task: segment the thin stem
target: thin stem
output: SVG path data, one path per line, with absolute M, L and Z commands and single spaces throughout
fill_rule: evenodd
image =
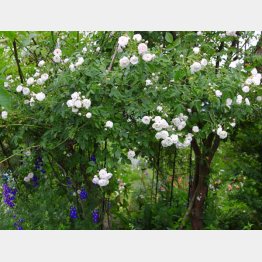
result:
M 160 163 L 161 146 L 161 142 L 159 142 L 158 150 L 157 163 L 156 175 L 156 179 L 155 194 L 155 203 L 157 202 L 158 186 L 159 179 Z
M 189 161 L 189 173 L 188 188 L 188 199 L 187 208 L 189 205 L 190 199 L 190 195 L 192 183 L 192 144 L 190 148 Z
M 172 179 L 171 183 L 171 187 L 170 200 L 170 207 L 171 207 L 173 199 L 173 195 L 174 181 L 175 176 L 176 172 L 176 162 L 177 152 L 176 147 L 174 151 L 173 166 Z
M 17 47 L 16 40 L 13 41 L 14 54 L 17 66 L 20 79 L 21 83 L 25 82 L 24 81 L 24 78 L 23 73 L 21 69 L 19 60 L 18 56 Z

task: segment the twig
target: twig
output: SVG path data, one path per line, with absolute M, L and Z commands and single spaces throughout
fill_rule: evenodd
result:
M 24 81 L 24 77 L 20 66 L 20 62 L 19 62 L 17 49 L 16 40 L 13 41 L 14 54 L 17 66 L 20 79 L 21 83 L 25 82 Z

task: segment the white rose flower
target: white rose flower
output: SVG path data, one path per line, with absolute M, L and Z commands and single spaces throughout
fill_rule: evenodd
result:
M 126 47 L 127 43 L 128 45 L 129 37 L 125 36 L 121 36 L 120 38 L 119 36 L 118 42 L 119 46 L 123 48 Z
M 257 96 L 256 99 L 259 103 L 260 102 L 262 101 L 262 96 Z
M 153 58 L 152 54 L 148 53 L 144 54 L 143 54 L 142 58 L 145 62 L 149 62 L 153 60 Z
M 86 119 L 87 117 L 88 119 L 92 117 L 92 113 L 90 112 L 89 111 L 86 115 Z
M 185 121 L 181 121 L 177 128 L 178 128 L 179 132 L 180 131 L 185 128 L 186 124 L 186 122 Z
M 148 125 L 150 124 L 151 118 L 148 116 L 144 116 L 142 119 L 142 123 Z
M 22 92 L 23 88 L 23 86 L 19 85 L 18 85 L 16 89 L 17 92 Z
M 128 153 L 128 159 L 131 159 L 135 157 L 135 152 L 133 150 L 129 150 Z
M 248 105 L 249 107 L 250 103 L 250 102 L 248 98 L 245 98 L 245 102 L 247 106 Z
M 221 97 L 222 96 L 222 92 L 220 90 L 216 90 L 215 93 L 216 97 Z
M 251 70 L 251 73 L 254 77 L 254 75 L 258 75 L 256 74 L 258 73 L 256 68 L 255 68 Z
M 129 65 L 130 61 L 129 61 L 128 57 L 125 56 L 121 58 L 119 62 L 121 68 L 125 68 Z
M 253 76 L 252 81 L 254 85 L 260 85 L 261 78 L 261 74 L 255 74 L 257 75 Z
M 41 75 L 41 78 L 44 82 L 48 80 L 49 76 L 47 73 L 45 73 Z
M 220 131 L 218 135 L 219 135 L 220 139 L 225 139 L 227 136 L 227 132 L 223 130 L 221 131 Z
M 109 128 L 113 128 L 113 122 L 111 121 L 107 121 L 105 125 L 105 127 Z
M 244 86 L 242 89 L 242 90 L 244 93 L 248 93 L 250 89 L 249 86 Z
M 6 120 L 8 116 L 8 112 L 6 111 L 2 111 L 1 116 L 3 120 Z
M 77 67 L 83 64 L 84 61 L 83 57 L 79 57 L 77 62 L 75 63 L 75 67 Z
M 232 99 L 231 98 L 227 98 L 226 101 L 226 106 L 230 108 L 230 107 L 232 104 Z
M 98 181 L 98 185 L 101 187 L 105 186 L 109 184 L 109 180 L 105 179 L 101 179 Z
M 253 82 L 251 78 L 247 78 L 247 80 L 245 82 L 246 85 L 251 85 Z
M 67 103 L 68 108 L 69 107 L 73 107 L 74 105 L 74 104 L 73 100 L 68 100 Z
M 168 147 L 172 145 L 173 144 L 173 140 L 169 137 L 165 138 L 165 139 L 161 141 L 162 146 L 164 147 Z
M 141 55 L 147 52 L 148 48 L 146 44 L 142 43 L 141 42 L 138 46 L 138 51 L 140 55 Z
M 169 137 L 169 133 L 165 130 L 163 130 L 159 132 L 162 139 L 165 139 Z
M 57 48 L 56 48 L 53 53 L 55 57 L 56 56 L 61 56 L 62 54 L 62 53 L 61 49 Z
M 202 64 L 200 65 L 204 67 L 207 66 L 208 62 L 207 59 L 202 59 L 200 63 Z
M 72 108 L 72 112 L 75 113 L 76 113 L 80 110 L 77 108 Z
M 146 86 L 152 85 L 152 81 L 149 79 L 147 79 L 146 82 Z
M 34 176 L 35 175 L 31 172 L 30 172 L 27 177 L 30 179 L 32 179 Z
M 28 86 L 32 85 L 35 81 L 33 77 L 31 77 L 27 79 L 27 85 L 30 85 Z
M 29 181 L 30 183 L 30 178 L 28 177 L 24 177 L 24 182 L 28 183 Z
M 162 112 L 163 108 L 162 106 L 157 106 L 157 108 L 156 108 L 158 112 Z
M 75 65 L 74 64 L 70 64 L 69 68 L 71 72 L 72 70 L 72 72 L 75 71 Z
M 99 180 L 99 178 L 95 175 L 93 179 L 92 178 L 92 182 L 95 184 L 98 184 Z
M 242 102 L 243 97 L 241 95 L 237 95 L 236 102 L 237 104 L 241 104 Z
M 153 121 L 158 122 L 159 122 L 163 119 L 159 116 L 156 116 L 153 120 Z
M 160 122 L 156 122 L 152 125 L 153 126 L 151 127 L 157 131 L 161 131 L 162 130 L 162 126 Z
M 194 133 L 198 133 L 199 131 L 199 127 L 197 126 L 193 126 L 192 130 Z
M 191 73 L 193 74 L 198 71 L 201 70 L 201 64 L 198 62 L 194 62 L 190 67 Z
M 40 67 L 44 66 L 45 62 L 46 61 L 42 60 L 38 63 L 39 68 Z
M 42 92 L 38 93 L 35 95 L 35 96 L 38 101 L 43 101 L 45 98 L 46 97 L 44 93 Z
M 44 83 L 44 81 L 40 78 L 38 79 L 36 80 L 38 81 L 36 81 L 38 85 L 43 85 Z
M 200 52 L 200 48 L 198 47 L 194 47 L 193 50 L 194 53 L 197 54 Z
M 23 95 L 29 95 L 30 93 L 30 89 L 26 87 L 22 87 L 24 88 L 22 89 Z
M 39 77 L 40 75 L 41 74 L 37 71 L 33 76 L 35 78 Z
M 138 62 L 138 57 L 133 55 L 130 59 L 130 62 L 132 65 L 136 65 Z
M 133 36 L 133 40 L 137 41 L 138 43 L 141 42 L 142 38 L 141 34 L 136 34 Z
M 176 117 L 177 118 L 172 119 L 172 123 L 177 127 L 180 123 L 180 121 L 181 123 L 180 118 Z
M 61 61 L 61 57 L 57 55 L 56 54 L 53 58 L 53 61 L 56 63 L 60 63 Z
M 178 135 L 172 134 L 170 137 L 172 140 L 174 144 L 178 142 Z
M 89 99 L 83 99 L 82 102 L 84 108 L 89 109 L 91 105 L 91 100 Z
M 82 102 L 80 100 L 76 100 L 75 102 L 74 100 L 74 106 L 77 108 L 81 108 L 82 106 Z

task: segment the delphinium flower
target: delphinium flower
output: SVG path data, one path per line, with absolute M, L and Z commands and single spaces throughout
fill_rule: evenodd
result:
M 92 215 L 93 223 L 97 224 L 98 222 L 99 224 L 99 210 L 95 209 L 94 211 L 93 209 Z
M 77 219 L 78 218 L 77 211 L 76 207 L 72 207 L 74 206 L 70 207 L 70 218 L 75 219 Z
M 23 230 L 23 228 L 21 224 L 24 222 L 24 219 L 19 219 L 14 223 L 14 227 L 18 230 Z M 14 217 L 16 217 L 15 215 Z
M 86 190 L 84 189 L 86 188 L 82 188 L 79 194 L 80 199 L 82 200 L 86 200 L 88 196 L 88 194 Z
M 94 162 L 95 163 L 96 163 L 96 159 L 95 155 L 91 155 L 90 160 Z
M 37 176 L 35 176 L 32 178 L 33 186 L 33 187 L 37 187 L 39 185 L 39 181 Z
M 38 157 L 35 162 L 35 168 L 40 171 L 40 172 L 44 174 L 45 172 L 46 174 L 46 170 L 43 168 L 44 164 L 41 156 L 38 156 Z
M 5 204 L 12 208 L 15 206 L 14 201 L 16 196 L 17 190 L 14 188 L 10 188 L 6 182 L 5 184 L 3 184 L 2 188 L 3 192 L 3 196 L 4 202 Z
M 70 188 L 72 187 L 72 180 L 69 178 L 67 178 L 67 182 L 65 183 L 67 183 L 67 187 Z

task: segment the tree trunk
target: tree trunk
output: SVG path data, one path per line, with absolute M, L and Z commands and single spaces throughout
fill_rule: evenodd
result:
M 200 158 L 196 158 L 196 167 L 193 184 L 191 190 L 191 197 L 195 196 L 190 218 L 191 220 L 192 229 L 197 230 L 199 230 L 203 228 L 203 217 L 205 200 L 207 196 L 208 190 L 208 178 L 210 171 L 208 162 Z

